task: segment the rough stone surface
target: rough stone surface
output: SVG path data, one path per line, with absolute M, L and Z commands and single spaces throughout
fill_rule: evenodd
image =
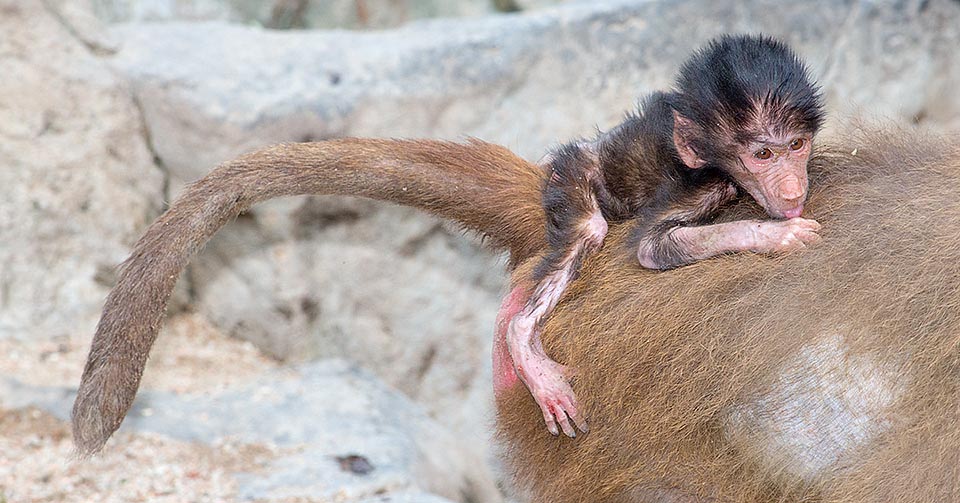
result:
M 271 28 L 339 28 L 362 29 L 395 27 L 415 19 L 438 17 L 464 17 L 495 13 L 494 0 L 267 0 L 92 0 L 98 17 L 108 22 L 130 22 L 182 20 L 205 21 L 216 20 L 255 24 Z M 516 6 L 525 10 L 574 0 L 513 0 Z
M 357 503 L 449 503 L 450 500 L 429 494 L 417 492 L 400 492 L 376 496 L 362 500 Z
M 0 338 L 54 338 L 79 328 L 91 331 L 104 298 L 112 282 L 114 267 L 124 258 L 131 243 L 159 211 L 165 178 L 154 164 L 143 134 L 143 123 L 126 84 L 97 57 L 74 30 L 68 28 L 40 2 L 0 1 L 0 138 L 0 244 Z
M 885 2 L 815 0 L 788 3 L 754 0 L 731 5 L 696 1 L 614 1 L 580 4 L 522 15 L 413 23 L 401 29 L 370 33 L 344 32 L 279 32 L 216 23 L 132 25 L 116 32 L 126 43 L 114 62 L 137 83 L 159 151 L 177 178 L 193 179 L 215 162 L 268 141 L 351 135 L 460 137 L 468 134 L 503 143 L 534 159 L 550 144 L 615 123 L 641 94 L 668 86 L 679 63 L 706 40 L 724 32 L 761 32 L 787 39 L 801 52 L 823 84 L 832 109 L 868 108 L 870 112 L 902 119 L 930 118 L 928 108 L 937 108 L 937 115 L 953 121 L 960 110 L 954 94 L 948 92 L 960 65 L 952 49 L 960 39 L 960 8 L 955 1 Z M 710 24 L 688 21 L 709 18 Z
M 197 290 L 200 307 L 214 323 L 233 334 L 252 341 L 275 355 L 296 360 L 340 355 L 361 363 L 428 407 L 431 413 L 464 432 L 485 431 L 492 418 L 480 411 L 489 411 L 491 332 L 498 302 L 502 264 L 434 221 L 424 219 L 411 210 L 384 211 L 369 203 L 358 201 L 326 202 L 322 200 L 292 199 L 256 210 L 210 247 L 192 271 L 192 285 L 205 285 Z M 270 222 L 289 222 L 288 215 L 301 219 L 303 225 L 284 237 L 284 223 L 273 227 Z M 343 217 L 343 211 L 356 211 L 363 216 Z M 292 206 L 292 214 L 281 211 Z
M 74 459 L 69 424 L 36 407 L 0 408 L 0 499 L 8 502 L 53 503 L 149 503 L 216 502 L 237 501 L 237 485 L 232 472 L 260 472 L 274 454 L 268 447 L 227 441 L 213 446 L 179 441 L 153 434 L 122 434 L 117 436 L 110 451 L 90 460 L 80 461 Z M 310 499 L 300 499 L 296 503 L 311 503 Z
M 184 441 L 216 446 L 225 442 L 264 446 L 274 454 L 256 473 L 233 472 L 238 499 L 264 501 L 307 498 L 311 501 L 377 501 L 374 497 L 388 497 L 387 501 L 432 503 L 446 501 L 500 502 L 500 495 L 486 467 L 465 455 L 456 437 L 398 392 L 390 389 L 368 373 L 342 361 L 328 360 L 267 374 L 257 383 L 238 386 L 220 392 L 188 395 L 165 392 L 142 392 L 120 432 L 149 432 Z M 64 420 L 67 416 L 74 392 L 68 389 L 25 386 L 10 380 L 0 381 L 4 408 L 39 406 Z

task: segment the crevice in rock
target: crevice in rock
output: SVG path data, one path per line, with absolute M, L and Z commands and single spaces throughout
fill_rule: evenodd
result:
M 269 19 L 265 24 L 266 28 L 278 30 L 304 29 L 308 27 L 308 22 L 306 18 L 306 14 L 310 5 L 307 0 L 285 0 L 276 2 L 273 5 Z
M 131 90 L 131 97 L 140 121 L 140 130 L 146 146 L 152 157 L 154 164 L 160 171 L 163 177 L 162 190 L 164 203 L 162 209 L 164 211 L 168 209 L 173 198 L 170 192 L 171 184 L 171 175 L 169 171 L 155 147 L 152 132 L 149 126 L 143 104 L 138 94 L 135 90 Z
M 80 32 L 62 13 L 53 3 L 52 0 L 41 0 L 42 7 L 66 30 L 69 35 L 97 56 L 109 56 L 115 54 L 115 49 L 98 43 L 83 36 Z
M 423 356 L 421 359 L 420 363 L 415 370 L 418 383 L 422 382 L 427 373 L 431 368 L 436 360 L 438 353 L 436 346 L 431 346 Z
M 9 307 L 10 302 L 11 282 L 9 279 L 5 278 L 2 280 L 0 280 L 0 308 L 4 309 Z
M 329 206 L 322 200 L 314 197 L 307 199 L 302 206 L 292 213 L 291 218 L 295 224 L 293 228 L 293 237 L 298 240 L 306 240 L 317 235 L 324 229 L 335 225 L 352 224 L 364 218 L 368 213 L 360 209 L 348 206 Z
M 147 120 L 144 106 L 136 90 L 131 89 L 130 93 L 132 102 L 136 110 L 140 125 L 140 134 L 156 168 L 162 175 L 161 196 L 161 203 L 155 210 L 154 219 L 168 209 L 175 197 L 171 193 L 172 176 L 169 169 L 156 149 L 151 129 Z M 198 298 L 198 294 L 193 276 L 194 264 L 188 264 L 179 281 L 186 296 L 186 306 L 191 306 L 195 304 Z M 132 82 L 127 85 L 133 86 Z M 175 307 L 171 303 L 171 308 Z
M 445 235 L 446 231 L 440 223 L 437 222 L 427 230 L 421 234 L 412 238 L 402 245 L 398 250 L 399 255 L 408 257 L 414 255 L 422 249 L 434 236 L 441 235 Z

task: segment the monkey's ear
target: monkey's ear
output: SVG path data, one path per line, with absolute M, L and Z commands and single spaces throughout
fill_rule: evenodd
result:
M 683 116 L 675 110 L 673 112 L 674 117 L 673 140 L 681 159 L 685 165 L 692 169 L 697 169 L 702 167 L 707 163 L 697 153 L 692 147 L 692 140 L 701 133 L 700 127 L 691 120 Z

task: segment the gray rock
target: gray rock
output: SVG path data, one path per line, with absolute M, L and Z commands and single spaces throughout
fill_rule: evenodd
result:
M 258 209 L 210 246 L 210 252 L 199 258 L 191 274 L 200 307 L 212 320 L 231 333 L 254 342 L 275 355 L 294 360 L 339 356 L 357 361 L 426 406 L 434 416 L 464 432 L 484 430 L 491 418 L 477 411 L 490 409 L 490 360 L 492 327 L 498 304 L 502 264 L 442 226 L 407 209 L 390 211 L 356 200 L 329 203 L 318 199 L 287 200 Z M 288 236 L 272 239 L 270 234 L 284 232 L 264 222 L 306 220 Z M 346 221 L 327 223 L 322 213 L 354 210 L 363 217 L 342 217 Z
M 811 0 L 786 4 L 755 0 L 734 6 L 700 1 L 623 1 L 577 4 L 526 15 L 414 23 L 401 29 L 372 33 L 344 32 L 276 32 L 214 23 L 133 25 L 117 30 L 126 43 L 114 63 L 137 84 L 160 155 L 180 179 L 193 179 L 219 161 L 266 142 L 337 136 L 425 136 L 455 138 L 468 134 L 507 145 L 534 159 L 552 143 L 616 123 L 640 94 L 669 86 L 678 64 L 705 41 L 723 32 L 762 32 L 788 39 L 806 57 L 827 91 L 832 108 L 868 107 L 870 112 L 910 120 L 924 107 L 938 106 L 937 116 L 956 118 L 960 105 L 948 89 L 960 64 L 951 49 L 960 41 L 960 6 L 948 0 L 921 2 L 843 2 Z M 695 23 L 691 19 L 709 19 L 711 23 Z
M 863 1 L 853 3 L 827 53 L 817 64 L 832 110 L 861 113 L 954 130 L 960 129 L 960 97 L 955 86 L 960 80 L 960 57 L 955 49 L 960 45 L 960 2 L 952 0 L 902 2 L 877 2 Z
M 431 494 L 416 492 L 411 492 L 407 491 L 385 494 L 376 496 L 359 501 L 358 503 L 449 503 L 450 500 Z
M 96 14 L 106 22 L 173 21 L 177 20 L 206 21 L 216 20 L 254 24 L 272 28 L 339 28 L 363 29 L 395 27 L 414 19 L 440 17 L 455 17 L 476 16 L 495 12 L 494 0 L 350 0 L 107 0 L 93 0 Z M 515 0 L 515 4 L 520 8 L 527 9 L 552 5 L 566 0 Z
M 832 108 L 868 107 L 871 112 L 912 120 L 923 106 L 949 105 L 937 115 L 956 118 L 960 106 L 946 90 L 960 65 L 952 50 L 960 40 L 960 6 L 949 0 L 914 2 L 805 1 L 788 4 L 755 0 L 735 6 L 690 0 L 678 2 L 634 0 L 572 5 L 535 14 L 415 23 L 400 29 L 373 33 L 339 32 L 277 32 L 220 24 L 185 24 L 131 25 L 116 32 L 127 42 L 114 63 L 136 82 L 162 157 L 181 179 L 193 179 L 218 161 L 265 142 L 336 136 L 425 136 L 457 138 L 467 134 L 509 145 L 528 157 L 537 157 L 552 143 L 616 123 L 639 95 L 668 86 L 679 62 L 706 40 L 726 31 L 762 32 L 788 39 L 806 57 L 826 88 Z M 687 22 L 693 18 L 711 19 L 710 25 Z
M 501 502 L 501 497 L 483 460 L 475 457 L 454 434 L 428 416 L 421 408 L 365 371 L 343 361 L 327 360 L 276 372 L 254 385 L 244 385 L 215 394 L 187 395 L 159 392 L 142 392 L 123 425 L 123 431 L 151 432 L 186 441 L 214 444 L 228 439 L 245 443 L 269 445 L 278 453 L 260 473 L 234 473 L 240 498 L 270 501 L 288 498 L 368 502 L 381 501 L 439 503 L 446 501 Z M 0 381 L 4 407 L 39 406 L 66 420 L 75 390 L 28 387 L 9 379 Z
M 357 503 L 449 503 L 449 500 L 430 494 L 415 492 L 399 492 L 375 496 L 363 500 Z
M 154 164 L 143 134 L 143 123 L 127 86 L 93 53 L 78 31 L 64 25 L 61 15 L 41 2 L 1 1 L 0 6 L 0 113 L 0 185 L 2 192 L 0 219 L 0 337 L 49 338 L 91 331 L 108 288 L 112 286 L 114 269 L 145 225 L 159 213 L 165 178 Z

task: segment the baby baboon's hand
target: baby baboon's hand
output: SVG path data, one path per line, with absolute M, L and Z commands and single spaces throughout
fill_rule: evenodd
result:
M 752 247 L 753 251 L 764 253 L 784 253 L 804 248 L 808 245 L 818 243 L 821 238 L 818 233 L 822 226 L 815 220 L 798 217 L 785 220 L 776 221 L 772 220 L 755 222 L 751 227 L 754 242 Z

